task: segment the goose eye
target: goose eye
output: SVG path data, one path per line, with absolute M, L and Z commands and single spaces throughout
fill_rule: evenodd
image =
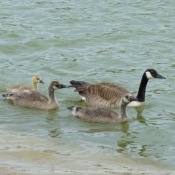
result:
M 127 100 L 129 97 L 127 94 L 126 96 Z

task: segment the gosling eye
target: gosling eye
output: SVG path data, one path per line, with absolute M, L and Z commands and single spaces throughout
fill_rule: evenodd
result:
M 129 97 L 127 94 L 126 96 L 127 100 Z
M 39 78 L 36 79 L 39 80 Z

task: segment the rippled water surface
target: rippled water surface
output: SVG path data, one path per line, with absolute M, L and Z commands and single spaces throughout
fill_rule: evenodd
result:
M 175 36 L 174 32 L 175 24 L 175 0 L 149 0 L 145 1 L 137 0 L 132 1 L 108 0 L 92 0 L 80 1 L 72 0 L 58 1 L 54 0 L 50 1 L 8 0 L 0 2 L 0 64 L 1 82 L 0 89 L 2 95 L 6 86 L 20 83 L 31 84 L 31 76 L 40 74 L 45 84 L 39 84 L 39 88 L 42 93 L 47 95 L 47 88 L 51 80 L 59 80 L 65 84 L 69 84 L 70 79 L 83 80 L 91 83 L 104 82 L 104 81 L 118 84 L 124 87 L 136 95 L 143 72 L 148 68 L 153 68 L 168 79 L 156 79 L 149 80 L 146 96 L 147 105 L 143 108 L 128 108 L 129 121 L 121 124 L 103 124 L 86 122 L 73 117 L 66 107 L 72 105 L 84 106 L 74 89 L 62 89 L 56 92 L 56 96 L 60 105 L 59 109 L 50 111 L 17 107 L 0 98 L 0 172 L 11 171 L 26 171 L 25 174 L 32 174 L 31 170 L 43 174 L 46 170 L 50 175 L 57 171 L 67 172 L 73 171 L 69 174 L 83 174 L 83 170 L 88 174 L 94 174 L 90 171 L 109 174 L 122 170 L 130 172 L 141 170 L 160 171 L 165 170 L 173 172 L 175 164 L 175 111 L 174 107 L 175 97 L 175 76 L 174 72 L 175 64 Z

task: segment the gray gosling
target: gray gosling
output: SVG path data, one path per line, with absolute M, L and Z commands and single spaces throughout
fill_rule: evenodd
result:
M 44 84 L 44 83 L 41 78 L 40 76 L 33 76 L 32 79 L 32 87 L 27 85 L 20 84 L 7 87 L 6 90 L 8 92 L 16 93 L 22 91 L 26 91 L 27 92 L 33 90 L 34 90 L 38 91 L 38 88 L 37 83 L 41 83 Z
M 90 106 L 116 107 L 119 106 L 122 96 L 130 92 L 124 88 L 120 86 L 115 84 L 109 83 L 104 82 L 95 84 L 90 84 L 86 82 L 82 81 L 77 81 L 73 80 L 69 82 L 71 85 L 67 87 L 75 87 L 76 89 L 75 91 L 79 93 L 82 97 L 82 100 L 87 104 Z M 129 106 L 139 106 L 144 105 L 145 99 L 145 97 L 146 87 L 149 79 L 157 78 L 160 79 L 165 79 L 165 77 L 164 77 L 157 72 L 156 70 L 152 69 L 147 69 L 143 74 L 141 80 L 136 100 L 129 104 Z
M 84 107 L 78 107 L 72 106 L 67 108 L 72 112 L 73 116 L 77 117 L 78 118 L 83 119 L 90 122 L 108 123 L 113 123 L 122 122 L 128 120 L 127 114 L 126 111 L 126 106 L 131 102 L 137 99 L 129 93 L 122 97 L 120 104 L 120 113 L 118 114 L 115 112 L 109 109 L 100 107 L 88 107 L 90 108 Z
M 52 81 L 49 86 L 48 88 L 49 98 L 48 98 L 37 91 L 33 90 L 28 92 L 22 91 L 15 94 L 3 94 L 2 96 L 10 102 L 15 105 L 19 106 L 35 108 L 43 109 L 47 110 L 54 109 L 59 107 L 56 99 L 54 94 L 55 90 L 65 88 L 68 86 L 62 84 L 58 81 Z

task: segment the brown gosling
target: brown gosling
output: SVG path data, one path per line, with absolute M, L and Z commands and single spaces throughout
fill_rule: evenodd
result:
M 73 80 L 69 83 L 72 84 L 68 87 L 75 87 L 76 89 L 75 91 L 79 93 L 82 97 L 82 100 L 87 104 L 90 106 L 116 107 L 119 106 L 122 96 L 129 92 L 129 91 L 122 87 L 118 85 L 110 83 L 105 83 L 90 84 L 86 82 Z M 148 69 L 143 73 L 142 77 L 136 100 L 129 104 L 129 106 L 139 106 L 144 105 L 145 99 L 146 85 L 147 87 L 148 80 L 154 78 L 165 79 L 165 77 L 164 77 L 157 72 L 156 70 L 152 69 Z
M 6 90 L 8 92 L 17 93 L 21 91 L 25 91 L 27 92 L 33 90 L 39 91 L 38 90 L 38 88 L 37 83 L 41 83 L 44 84 L 44 83 L 41 78 L 40 76 L 33 76 L 32 79 L 32 87 L 27 85 L 20 84 L 7 87 Z
M 58 81 L 52 81 L 49 86 L 48 89 L 49 98 L 48 98 L 40 93 L 40 92 L 33 90 L 32 90 L 28 92 L 22 91 L 15 94 L 3 94 L 2 96 L 10 102 L 15 105 L 20 106 L 34 108 L 44 109 L 47 110 L 54 109 L 59 107 L 56 99 L 54 94 L 55 90 L 64 88 L 68 87 L 66 85 L 62 84 Z
M 126 106 L 131 102 L 137 99 L 129 93 L 126 94 L 126 95 L 122 97 L 120 104 L 120 113 L 118 114 L 115 112 L 109 109 L 101 107 L 78 107 L 72 106 L 67 108 L 72 112 L 73 116 L 77 117 L 78 118 L 83 119 L 89 122 L 107 123 L 113 123 L 122 122 L 128 120 L 127 114 L 126 111 Z

